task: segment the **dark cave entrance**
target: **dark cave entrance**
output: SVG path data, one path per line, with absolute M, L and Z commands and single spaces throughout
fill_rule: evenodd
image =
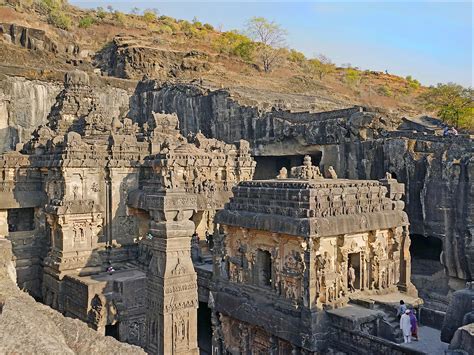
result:
M 32 231 L 35 229 L 34 212 L 34 208 L 18 208 L 14 209 L 7 209 L 7 218 L 8 228 L 9 232 Z
M 284 167 L 290 172 L 291 167 L 299 166 L 303 164 L 304 155 L 286 155 L 282 156 L 253 156 L 257 164 L 254 176 L 254 179 L 257 180 L 274 179 L 278 174 L 281 168 Z M 317 166 L 320 164 L 322 157 L 322 152 L 317 152 L 313 154 L 310 154 L 313 165 Z
M 110 336 L 118 340 L 120 340 L 119 335 L 119 324 L 118 322 L 113 325 L 106 325 L 105 330 L 105 334 L 106 336 Z
M 435 237 L 413 234 L 409 236 L 411 239 L 410 252 L 412 259 L 412 274 L 431 275 L 443 269 L 440 258 L 443 248 L 443 243 L 441 239 Z
M 212 354 L 212 331 L 211 314 L 211 310 L 205 302 L 199 302 L 198 313 L 198 345 L 200 350 L 200 354 L 203 355 Z
M 360 268 L 361 260 L 361 254 L 360 252 L 358 253 L 351 253 L 348 255 L 349 261 L 349 268 L 351 265 L 354 269 L 355 275 L 355 279 L 353 284 L 355 289 L 361 289 L 361 266 Z

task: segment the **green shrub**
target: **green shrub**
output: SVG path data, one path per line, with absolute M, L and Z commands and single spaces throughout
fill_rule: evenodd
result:
M 163 24 L 158 26 L 157 31 L 160 34 L 165 34 L 172 35 L 174 33 L 173 28 L 165 24 Z
M 95 23 L 95 19 L 92 17 L 88 15 L 80 19 L 78 26 L 81 28 L 88 28 L 94 24 Z
M 189 22 L 185 20 L 184 20 L 180 22 L 180 28 L 183 33 L 188 37 L 194 37 L 198 36 L 199 32 L 199 30 L 198 29 L 194 27 L 194 25 Z
M 205 29 L 209 31 L 214 31 L 214 27 L 210 24 L 206 23 L 203 25 L 204 29 Z
M 174 18 L 167 16 L 163 15 L 159 17 L 159 21 L 165 23 L 169 25 L 171 23 L 176 24 L 176 20 Z
M 199 21 L 197 17 L 194 17 L 192 21 L 192 25 L 193 24 L 195 28 L 200 29 L 204 28 L 203 27 L 203 26 L 202 22 Z
M 254 55 L 256 47 L 255 43 L 251 41 L 244 41 L 239 44 L 233 49 L 232 54 L 236 55 L 242 58 L 243 60 L 247 61 L 251 61 L 254 59 Z
M 50 23 L 56 27 L 61 29 L 66 30 L 70 29 L 72 22 L 70 17 L 68 16 L 63 12 L 59 10 L 54 10 L 50 12 L 48 19 L 49 23 Z
M 418 89 L 421 85 L 419 81 L 415 79 L 412 78 L 412 76 L 408 75 L 406 78 L 407 83 L 409 88 L 414 90 Z
M 388 97 L 392 97 L 393 95 L 393 93 L 387 85 L 384 85 L 378 88 L 378 93 L 381 95 Z
M 63 2 L 60 0 L 39 0 L 38 3 L 39 9 L 44 12 L 44 13 L 49 14 L 54 10 L 59 10 L 63 7 Z
M 309 59 L 306 63 L 306 67 L 309 73 L 313 76 L 317 76 L 321 80 L 327 75 L 333 73 L 336 68 L 334 64 L 329 58 L 323 55 L 319 55 L 318 58 Z
M 119 24 L 124 25 L 126 24 L 126 15 L 123 13 L 119 11 L 115 11 L 114 14 L 114 18 Z
M 151 10 L 145 10 L 143 16 L 144 21 L 148 23 L 154 22 L 157 20 L 157 16 L 155 11 Z
M 302 53 L 293 49 L 291 49 L 288 55 L 288 60 L 295 63 L 302 64 L 306 59 L 305 55 Z
M 346 83 L 352 86 L 352 85 L 356 85 L 359 83 L 360 79 L 360 73 L 357 69 L 353 68 L 347 68 L 346 70 L 345 79 Z
M 251 41 L 250 38 L 235 31 L 231 31 L 223 33 L 216 38 L 213 43 L 213 47 L 219 52 L 239 56 L 243 59 L 248 61 L 252 60 L 256 47 L 255 42 Z
M 106 17 L 106 13 L 104 9 L 101 7 L 97 7 L 96 12 L 97 17 L 100 19 L 104 19 Z

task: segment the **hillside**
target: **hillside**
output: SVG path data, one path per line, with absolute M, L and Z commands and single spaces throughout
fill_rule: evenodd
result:
M 56 0 L 24 1 L 7 0 L 0 8 L 1 35 L 0 48 L 0 65 L 10 67 L 22 66 L 36 69 L 35 78 L 47 77 L 54 71 L 77 68 L 104 76 L 112 76 L 139 81 L 144 75 L 164 81 L 185 82 L 197 81 L 209 88 L 226 88 L 236 97 L 247 103 L 258 104 L 266 107 L 275 106 L 293 110 L 323 111 L 357 105 L 363 105 L 403 115 L 418 115 L 423 113 L 416 99 L 425 89 L 416 81 L 380 72 L 360 71 L 355 68 L 333 68 L 329 73 L 321 77 L 311 70 L 309 62 L 302 54 L 292 50 L 283 50 L 281 63 L 270 72 L 264 72 L 256 59 L 238 51 L 232 46 L 243 38 L 231 34 L 220 32 L 208 24 L 178 20 L 148 12 L 143 15 L 126 14 L 112 10 L 84 10 Z M 28 28 L 31 39 L 22 40 L 21 28 L 12 29 L 11 24 Z M 12 38 L 11 31 L 18 31 L 18 38 Z

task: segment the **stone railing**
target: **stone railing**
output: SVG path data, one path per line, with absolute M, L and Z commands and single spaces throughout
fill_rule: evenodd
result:
M 339 350 L 350 353 L 361 354 L 365 353 L 367 354 L 371 354 L 410 355 L 421 355 L 427 353 L 412 349 L 403 347 L 397 344 L 379 337 L 359 331 L 348 330 L 336 325 L 332 325 L 334 332 L 332 333 L 333 339 L 330 346 L 333 346 Z

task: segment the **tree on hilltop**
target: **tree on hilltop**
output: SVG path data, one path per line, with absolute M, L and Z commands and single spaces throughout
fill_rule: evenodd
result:
M 311 74 L 314 75 L 318 76 L 319 79 L 322 80 L 324 76 L 325 76 L 335 71 L 335 64 L 327 57 L 323 55 L 320 55 L 316 58 L 308 60 L 308 68 Z
M 250 38 L 257 42 L 257 54 L 261 61 L 265 72 L 270 72 L 283 58 L 282 48 L 285 47 L 287 31 L 283 29 L 280 25 L 272 21 L 271 22 L 262 17 L 252 17 L 246 24 L 246 31 Z
M 467 128 L 472 130 L 474 127 L 474 107 L 473 98 L 474 92 L 472 88 L 465 88 L 460 85 L 453 83 L 449 83 L 447 84 L 439 84 L 435 87 L 431 87 L 428 91 L 421 95 L 420 98 L 427 109 L 435 111 L 442 120 L 457 127 Z

